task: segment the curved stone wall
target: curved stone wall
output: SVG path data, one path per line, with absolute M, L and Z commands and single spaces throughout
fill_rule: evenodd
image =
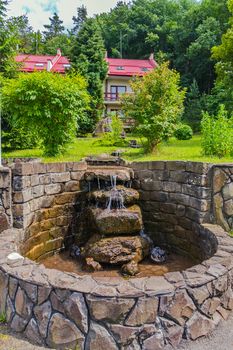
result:
M 26 258 L 13 259 L 9 254 L 17 252 L 25 233 L 21 230 L 11 229 L 3 232 L 0 236 L 0 313 L 6 314 L 8 324 L 14 331 L 22 333 L 33 342 L 61 349 L 68 349 L 100 350 L 107 348 L 111 350 L 122 349 L 126 350 L 133 349 L 149 350 L 162 349 L 169 350 L 177 347 L 182 338 L 194 340 L 211 332 L 221 319 L 226 319 L 233 308 L 233 241 L 220 226 L 199 224 L 197 226 L 199 235 L 206 243 L 205 247 L 209 245 L 216 249 L 214 256 L 185 271 L 165 274 L 164 277 L 135 278 L 128 280 L 121 278 L 95 278 L 51 270 Z

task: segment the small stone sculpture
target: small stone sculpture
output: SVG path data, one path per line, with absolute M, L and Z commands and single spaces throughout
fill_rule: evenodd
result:
M 166 252 L 162 249 L 160 247 L 156 247 L 151 250 L 151 260 L 156 263 L 161 263 L 166 261 Z

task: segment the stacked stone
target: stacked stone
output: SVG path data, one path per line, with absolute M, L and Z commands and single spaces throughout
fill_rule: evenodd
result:
M 199 224 L 199 236 L 211 246 L 213 235 L 217 242 L 217 250 L 214 256 L 208 259 L 201 264 L 182 272 L 169 273 L 162 277 L 153 277 L 127 280 L 123 279 L 95 278 L 56 271 L 47 269 L 25 258 L 14 261 L 8 258 L 10 253 L 18 249 L 22 232 L 15 230 L 4 231 L 0 237 L 0 313 L 6 315 L 7 321 L 11 329 L 24 335 L 34 343 L 60 349 L 100 350 L 107 348 L 111 350 L 123 349 L 150 350 L 158 349 L 169 350 L 177 348 L 182 338 L 194 340 L 211 332 L 222 319 L 227 319 L 233 307 L 233 245 L 232 240 L 219 226 Z M 208 251 L 202 253 L 208 255 Z
M 149 254 L 150 247 L 148 241 L 139 235 L 143 227 L 141 209 L 136 203 L 139 198 L 139 194 L 136 190 L 120 185 L 115 184 L 113 188 L 109 189 L 110 178 L 115 176 L 116 179 L 122 183 L 131 180 L 132 174 L 132 170 L 126 168 L 122 169 L 114 167 L 94 168 L 89 168 L 85 176 L 87 180 L 91 182 L 89 187 L 93 188 L 93 182 L 97 182 L 103 181 L 108 185 L 103 189 L 98 189 L 91 192 L 88 195 L 90 206 L 87 210 L 88 213 L 89 229 L 93 231 L 90 239 L 85 246 L 84 251 L 88 268 L 100 269 L 102 263 L 108 264 L 123 265 L 122 271 L 127 274 L 134 275 L 139 272 L 137 264 Z
M 4 167 L 0 167 L 0 233 L 10 227 L 12 223 L 11 200 L 11 173 L 9 169 Z
M 196 224 L 201 223 L 210 222 L 211 194 L 212 194 L 211 183 L 211 164 L 205 163 L 201 163 L 174 161 L 160 162 L 154 162 L 132 163 L 131 166 L 134 170 L 135 176 L 133 187 L 138 189 L 140 196 L 140 206 L 142 210 L 144 223 L 146 231 L 156 243 L 176 252 L 182 255 L 187 255 L 197 261 L 201 260 L 200 251 L 200 245 L 196 235 Z
M 233 165 L 219 165 L 214 167 L 213 172 L 213 207 L 214 211 L 213 215 L 215 222 L 222 226 L 225 230 L 229 231 L 233 230 Z
M 74 219 L 76 215 L 74 205 L 78 203 L 82 193 L 80 189 L 80 183 L 87 166 L 86 162 L 68 163 L 57 163 L 45 164 L 38 162 L 31 162 L 27 163 L 15 163 L 12 170 L 13 194 L 13 211 L 14 227 L 25 228 L 25 240 L 21 249 L 23 254 L 28 258 L 39 261 L 53 254 L 61 249 L 64 245 L 64 239 L 69 233 Z

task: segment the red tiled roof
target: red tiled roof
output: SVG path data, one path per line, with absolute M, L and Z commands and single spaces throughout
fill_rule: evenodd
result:
M 65 73 L 67 68 L 63 65 L 70 65 L 69 59 L 61 55 L 59 49 L 56 56 L 39 55 L 21 54 L 16 57 L 16 62 L 22 63 L 21 71 L 28 72 L 47 70 L 48 61 L 52 61 L 52 66 L 51 71 L 59 73 Z M 148 71 L 153 70 L 157 65 L 156 61 L 152 57 L 146 60 L 132 59 L 126 59 L 106 58 L 109 68 L 108 74 L 111 76 L 136 76 L 134 75 L 142 76 Z
M 148 71 L 150 71 L 154 69 L 157 65 L 156 61 L 152 58 L 146 60 L 128 59 L 127 59 L 106 58 L 106 60 L 109 66 L 109 70 L 108 74 L 111 76 L 135 76 L 137 75 L 142 76 Z
M 58 53 L 56 56 L 38 55 L 25 54 L 21 54 L 16 56 L 16 62 L 22 63 L 22 68 L 21 66 L 20 70 L 25 72 L 42 71 L 47 69 L 47 64 L 49 60 L 51 61 L 53 65 L 52 66 L 51 71 L 59 73 L 65 73 L 65 72 L 67 68 L 63 65 L 68 65 L 70 64 L 69 59 L 64 56 L 60 56 Z

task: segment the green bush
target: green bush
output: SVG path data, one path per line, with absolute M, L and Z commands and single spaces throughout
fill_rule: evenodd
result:
M 9 124 L 16 128 L 18 125 L 28 132 L 32 131 L 40 140 L 46 156 L 54 156 L 62 152 L 75 135 L 79 126 L 86 118 L 86 112 L 88 108 L 89 96 L 86 89 L 87 87 L 86 81 L 79 75 L 73 76 L 63 75 L 45 72 L 37 72 L 32 74 L 20 74 L 18 79 L 11 79 L 4 83 L 2 91 L 3 110 L 6 115 L 10 116 Z
M 184 124 L 179 124 L 174 133 L 174 136 L 179 140 L 188 140 L 192 138 L 193 134 L 192 128 L 188 125 Z
M 110 125 L 111 131 L 109 132 L 105 132 L 100 141 L 100 144 L 102 144 L 106 146 L 123 146 L 125 145 L 125 141 L 122 138 L 123 127 L 123 123 L 121 119 L 115 115 L 110 115 L 109 118 L 111 119 L 111 123 Z
M 168 62 L 160 65 L 158 67 L 141 78 L 137 78 L 131 82 L 131 87 L 134 94 L 123 94 L 122 98 L 123 104 L 123 109 L 126 117 L 134 119 L 135 123 L 135 132 L 139 137 L 147 139 L 144 147 L 147 152 L 153 152 L 161 141 L 173 135 L 176 124 L 183 112 L 183 103 L 185 95 L 185 90 L 180 87 L 180 74 L 174 70 L 169 69 L 169 65 Z
M 224 105 L 221 105 L 217 116 L 211 116 L 207 113 L 204 113 L 201 124 L 202 130 L 202 147 L 204 155 L 215 155 L 221 158 L 225 156 L 233 155 L 233 118 L 228 118 Z

